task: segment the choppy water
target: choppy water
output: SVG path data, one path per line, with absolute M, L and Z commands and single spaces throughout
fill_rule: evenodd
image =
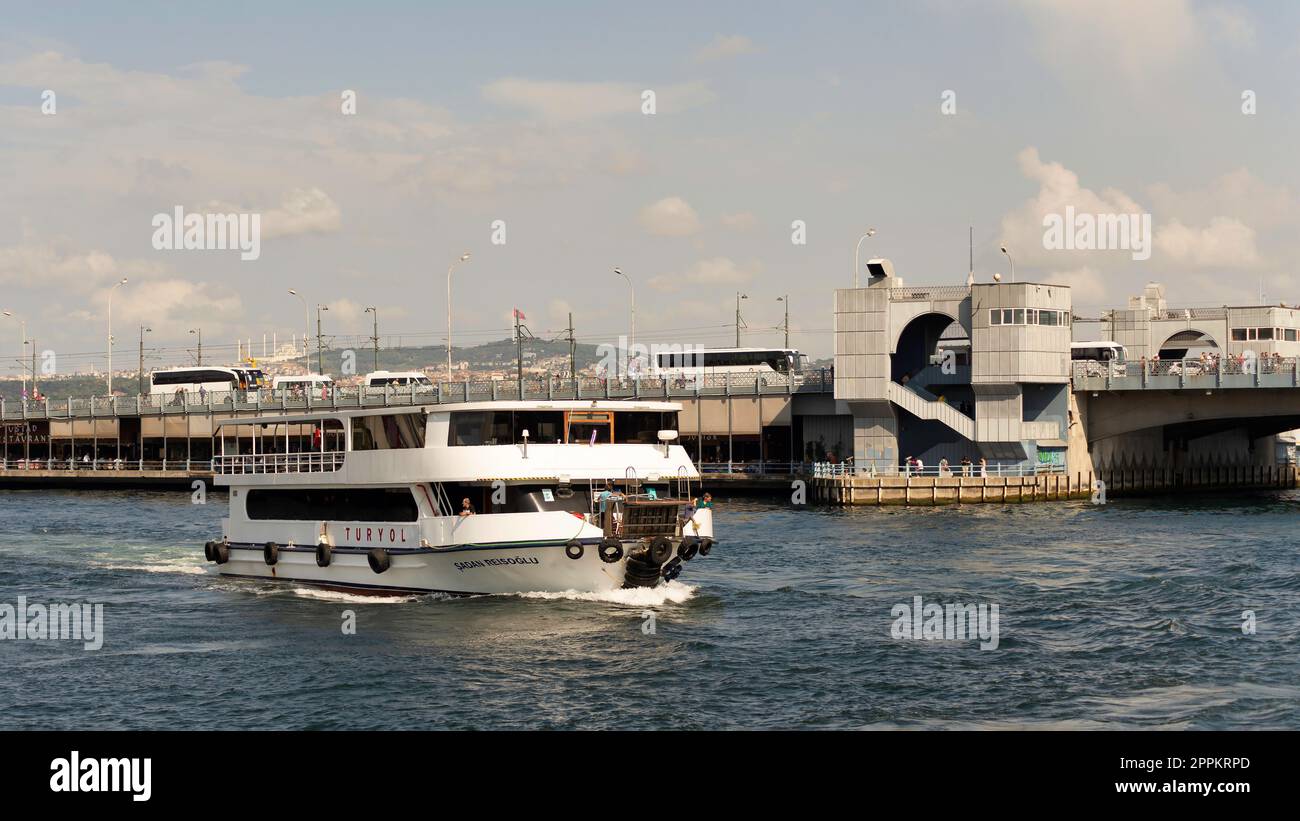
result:
M 1300 495 L 1280 494 L 1236 498 L 923 509 L 795 510 L 757 501 L 725 501 L 717 511 L 722 544 L 665 590 L 586 596 L 539 595 L 375 600 L 215 577 L 203 565 L 201 543 L 219 532 L 224 496 L 194 507 L 185 493 L 0 492 L 0 602 L 104 602 L 106 641 L 96 652 L 73 642 L 0 641 L 0 728 L 730 728 L 1009 727 L 1300 728 Z M 978 643 L 892 639 L 891 607 L 921 595 L 926 602 L 997 603 L 1000 615 L 1000 648 L 981 652 Z M 342 634 L 342 613 L 356 612 L 356 635 Z M 1244 610 L 1256 613 L 1256 634 L 1242 634 Z M 655 634 L 642 632 L 647 610 L 655 612 Z

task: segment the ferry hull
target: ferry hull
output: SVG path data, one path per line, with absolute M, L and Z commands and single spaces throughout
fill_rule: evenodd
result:
M 465 595 L 527 592 L 606 591 L 624 586 L 625 560 L 609 563 L 600 560 L 595 544 L 584 545 L 583 555 L 576 559 L 569 558 L 563 545 L 434 550 L 428 549 L 389 554 L 390 565 L 383 573 L 376 573 L 370 566 L 366 551 L 333 550 L 327 567 L 319 567 L 313 548 L 280 548 L 276 564 L 267 566 L 261 545 L 230 545 L 229 560 L 217 568 L 222 575 L 292 582 L 363 593 L 438 593 Z

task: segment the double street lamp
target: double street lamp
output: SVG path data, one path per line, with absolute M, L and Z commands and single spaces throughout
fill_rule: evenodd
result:
M 108 296 L 108 325 L 107 348 L 107 394 L 112 397 L 112 351 L 113 345 L 112 322 L 112 298 L 116 288 L 126 284 L 128 280 L 124 277 L 110 288 Z
M 452 299 L 451 280 L 454 269 L 461 263 L 468 262 L 471 256 L 470 252 L 465 252 L 454 262 L 448 268 L 446 284 L 447 308 L 447 381 L 451 381 L 452 357 Z

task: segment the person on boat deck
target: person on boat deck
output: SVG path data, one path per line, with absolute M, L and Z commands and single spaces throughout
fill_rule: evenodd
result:
M 713 509 L 713 499 L 710 493 L 706 492 L 700 497 L 694 500 L 694 509 Z
M 464 517 L 476 515 L 469 497 L 462 498 L 461 510 L 459 514 L 460 517 Z
M 602 516 L 607 510 L 610 502 L 621 500 L 623 497 L 614 490 L 611 482 L 607 480 L 604 488 L 597 498 L 600 504 L 599 509 Z

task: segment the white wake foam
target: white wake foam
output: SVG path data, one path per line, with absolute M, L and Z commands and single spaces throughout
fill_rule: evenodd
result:
M 367 604 L 396 604 L 413 602 L 425 596 L 415 594 L 387 595 L 375 595 L 355 594 L 338 591 L 301 586 L 294 586 L 280 590 L 305 598 L 342 603 Z M 271 594 L 277 591 L 266 591 Z
M 133 572 L 158 573 L 174 573 L 188 575 L 206 575 L 209 571 L 202 565 L 198 565 L 187 560 L 174 562 L 136 563 L 106 562 L 90 562 L 91 566 L 103 569 Z
M 574 590 L 559 592 L 547 592 L 539 591 L 504 594 L 533 599 L 586 601 L 618 604 L 639 607 L 655 607 L 670 603 L 680 604 L 692 599 L 698 589 L 675 580 L 652 588 L 644 587 L 591 592 L 583 592 Z

